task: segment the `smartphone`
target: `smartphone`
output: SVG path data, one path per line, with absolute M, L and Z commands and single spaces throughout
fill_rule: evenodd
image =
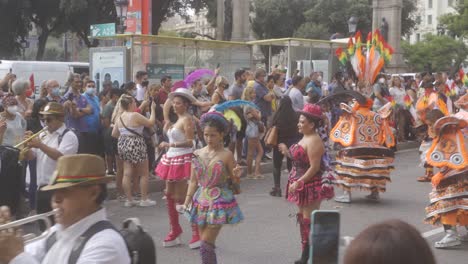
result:
M 12 68 L 10 68 L 9 71 L 10 75 L 12 72 Z
M 338 264 L 339 258 L 339 246 L 340 238 L 339 234 L 340 226 L 340 215 L 338 211 L 316 210 L 311 215 L 312 222 L 311 220 L 310 245 L 310 255 L 309 264 Z

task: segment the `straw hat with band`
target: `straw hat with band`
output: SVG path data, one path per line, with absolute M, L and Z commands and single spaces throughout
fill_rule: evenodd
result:
M 323 117 L 321 107 L 315 104 L 305 104 L 303 110 L 297 112 L 308 117 L 319 120 L 322 120 Z
M 63 106 L 60 104 L 56 102 L 50 102 L 45 106 L 43 110 L 39 112 L 39 114 L 44 115 L 59 115 L 63 116 L 65 115 L 65 111 Z
M 101 157 L 89 154 L 77 154 L 75 155 L 69 155 L 63 156 L 58 159 L 57 166 L 49 184 L 40 189 L 43 191 L 50 191 L 72 187 L 104 184 L 108 183 L 114 179 L 114 176 L 106 176 L 105 169 L 105 162 Z
M 189 89 L 185 88 L 177 88 L 175 91 L 170 93 L 169 96 L 170 99 L 173 100 L 175 96 L 180 96 L 185 98 L 191 102 L 192 103 L 196 102 L 197 101 L 195 97 L 194 97 Z

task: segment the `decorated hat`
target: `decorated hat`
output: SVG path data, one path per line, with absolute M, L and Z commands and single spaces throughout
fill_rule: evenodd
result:
M 60 104 L 56 102 L 50 102 L 44 107 L 43 111 L 38 112 L 42 115 L 65 115 L 65 111 L 63 106 Z
M 298 112 L 303 115 L 313 118 L 322 119 L 322 111 L 320 106 L 315 104 L 305 104 L 303 110 L 299 111 Z
M 177 88 L 177 89 L 169 94 L 169 97 L 171 100 L 174 99 L 175 96 L 179 96 L 183 97 L 187 99 L 192 103 L 193 103 L 197 100 L 196 99 L 193 95 L 189 89 L 185 88 Z
M 77 154 L 75 155 L 66 155 L 59 158 L 57 164 L 56 169 L 49 184 L 40 189 L 43 191 L 48 191 L 79 186 L 94 185 L 107 183 L 113 180 L 114 176 L 106 176 L 105 169 L 105 162 L 101 157 L 89 154 Z

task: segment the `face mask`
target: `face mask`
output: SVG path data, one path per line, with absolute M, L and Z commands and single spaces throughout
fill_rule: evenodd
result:
M 135 97 L 137 96 L 137 91 L 136 90 L 132 90 L 131 93 L 132 96 Z
M 94 95 L 96 90 L 95 88 L 87 87 L 86 89 L 86 93 L 89 95 Z
M 384 84 L 385 82 L 385 78 L 380 78 L 379 81 L 379 83 Z
M 18 106 L 14 105 L 16 106 L 10 106 L 6 108 L 6 111 L 10 113 L 10 114 L 14 114 L 18 113 L 19 109 L 18 110 Z
M 147 87 L 149 83 L 149 82 L 150 81 L 146 80 L 141 83 L 141 84 L 143 87 Z
M 27 89 L 29 90 L 26 90 L 25 95 L 26 93 L 26 97 L 31 97 L 31 96 L 33 92 L 31 89 Z
M 317 79 L 317 81 L 322 82 L 322 77 L 320 75 Z
M 60 87 L 56 87 L 52 89 L 51 94 L 53 96 L 59 96 L 60 94 Z

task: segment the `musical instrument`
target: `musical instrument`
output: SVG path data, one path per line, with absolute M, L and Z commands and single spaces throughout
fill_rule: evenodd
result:
M 51 226 L 51 221 L 48 217 L 53 216 L 58 213 L 58 209 L 54 209 L 53 211 L 46 213 L 36 215 L 18 220 L 11 222 L 6 224 L 0 225 L 0 232 L 3 230 L 12 229 L 16 229 L 22 226 L 23 225 L 31 223 L 35 221 L 42 221 L 45 223 L 46 227 L 46 231 L 41 234 L 42 235 L 37 235 L 33 233 L 31 233 L 23 235 L 24 243 L 27 244 L 38 240 L 44 238 L 49 234 Z
M 26 139 L 22 141 L 14 146 L 15 148 L 20 149 L 20 153 L 19 160 L 21 161 L 25 159 L 25 156 L 27 152 L 28 152 L 30 148 L 26 146 L 31 140 L 37 137 L 43 132 L 47 131 L 47 126 L 46 126 L 38 132 L 32 135 Z

